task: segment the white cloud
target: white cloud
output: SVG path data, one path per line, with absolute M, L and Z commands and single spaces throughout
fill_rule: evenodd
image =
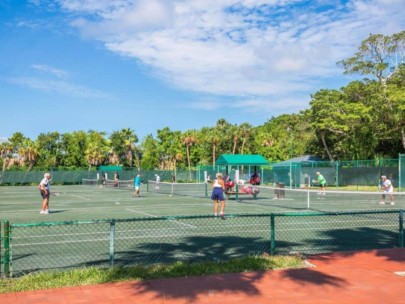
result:
M 50 66 L 38 64 L 35 64 L 31 67 L 37 70 L 41 71 L 56 77 L 59 78 L 67 78 L 69 75 L 69 73 L 60 69 L 55 68 Z
M 157 77 L 181 89 L 219 95 L 246 97 L 251 101 L 257 100 L 259 109 L 265 104 L 277 105 L 280 100 L 290 100 L 291 107 L 298 102 L 285 96 L 307 96 L 320 88 L 325 88 L 331 78 L 339 76 L 343 73 L 334 63 L 354 54 L 361 41 L 371 33 L 391 34 L 402 30 L 405 25 L 405 0 L 352 0 L 345 4 L 335 1 L 237 0 L 210 1 L 206 0 L 57 0 L 63 10 L 72 13 L 75 19 L 70 24 L 80 30 L 83 35 L 102 41 L 110 51 L 139 60 Z M 192 105 L 207 109 L 216 108 L 209 101 Z M 256 105 L 252 102 L 251 109 Z
M 54 80 L 38 78 L 30 77 L 22 77 L 18 78 L 13 78 L 9 79 L 10 82 L 16 84 L 49 93 L 55 93 L 72 96 L 80 98 L 97 98 L 107 100 L 113 100 L 113 98 L 109 95 L 100 91 L 91 89 L 78 85 L 73 84 L 62 80 Z

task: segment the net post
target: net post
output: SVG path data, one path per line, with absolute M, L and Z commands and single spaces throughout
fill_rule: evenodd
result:
M 400 210 L 399 215 L 399 246 L 400 248 L 404 248 L 404 233 L 403 218 L 403 214 L 404 210 Z
M 115 244 L 115 221 L 113 218 L 110 223 L 110 227 L 109 246 L 109 260 L 110 266 L 113 266 L 114 264 Z
M 149 192 L 149 180 L 147 180 L 146 183 L 146 187 L 147 187 L 146 191 Z
M 274 255 L 275 253 L 275 249 L 276 245 L 275 240 L 275 215 L 272 213 L 270 216 L 270 236 L 271 240 L 270 251 L 271 255 Z
M 307 209 L 310 209 L 310 192 L 311 191 L 307 190 Z
M 237 182 L 235 188 L 235 199 L 237 202 L 238 198 L 239 186 Z
M 206 180 L 205 185 L 205 197 L 208 197 L 208 183 Z
M 11 274 L 10 273 L 11 269 L 10 264 L 11 264 L 10 257 L 10 237 L 11 231 L 9 221 L 5 220 L 7 221 L 4 221 L 4 236 L 3 240 L 4 250 L 4 272 L 3 270 L 4 276 L 5 278 L 9 278 Z

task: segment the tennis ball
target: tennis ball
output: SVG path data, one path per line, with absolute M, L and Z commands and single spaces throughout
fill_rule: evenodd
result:
M 170 194 L 169 197 L 172 197 L 172 194 Z

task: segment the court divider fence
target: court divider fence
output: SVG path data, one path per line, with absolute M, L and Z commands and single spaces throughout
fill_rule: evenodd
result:
M 326 179 L 328 187 L 365 186 L 375 186 L 379 184 L 381 175 L 386 175 L 392 182 L 395 188 L 400 192 L 405 190 L 405 154 L 399 154 L 398 159 L 357 160 L 345 161 L 287 161 L 271 163 L 260 169 L 262 184 L 273 184 L 282 183 L 287 187 L 296 188 L 311 187 L 318 171 L 322 173 Z M 133 168 L 127 168 L 121 171 L 111 171 L 107 172 L 102 170 L 81 170 L 71 171 L 51 169 L 53 184 L 81 184 L 83 179 L 95 179 L 107 173 L 107 179 L 114 180 L 114 174 L 119 173 L 120 180 L 132 180 L 140 172 L 142 181 L 155 180 L 155 174 L 159 174 L 161 182 L 172 182 L 174 178 L 176 182 L 205 182 L 205 174 L 213 179 L 217 172 L 228 173 L 232 179 L 235 179 L 235 169 L 239 170 L 240 178 L 248 181 L 255 170 L 254 166 L 229 167 L 223 166 L 202 165 L 190 170 L 180 169 L 175 171 L 169 170 L 140 170 Z M 0 185 L 21 185 L 38 184 L 43 177 L 44 171 L 1 171 L 0 176 Z
M 224 261 L 234 258 L 246 256 L 260 256 L 264 254 L 281 255 L 300 254 L 304 255 L 340 251 L 365 250 L 404 247 L 403 210 L 381 210 L 377 211 L 331 212 L 302 212 L 228 215 L 225 221 L 209 215 L 199 216 L 171 216 L 147 218 L 119 219 L 12 224 L 7 221 L 0 223 L 2 235 L 0 246 L 0 277 L 17 277 L 36 272 L 51 270 L 64 270 L 92 266 L 105 268 L 166 263 L 181 261 L 185 262 Z

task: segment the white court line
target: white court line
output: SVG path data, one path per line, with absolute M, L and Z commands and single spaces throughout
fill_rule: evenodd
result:
M 134 210 L 130 209 L 125 209 L 125 210 L 137 213 L 148 216 L 156 218 L 159 217 L 151 214 L 150 214 Z M 197 228 L 196 226 L 188 224 L 183 223 L 173 220 L 168 220 L 182 225 L 183 225 L 193 228 Z
M 91 199 L 87 198 L 77 195 L 69 194 L 71 196 L 80 198 L 86 200 L 91 201 Z

